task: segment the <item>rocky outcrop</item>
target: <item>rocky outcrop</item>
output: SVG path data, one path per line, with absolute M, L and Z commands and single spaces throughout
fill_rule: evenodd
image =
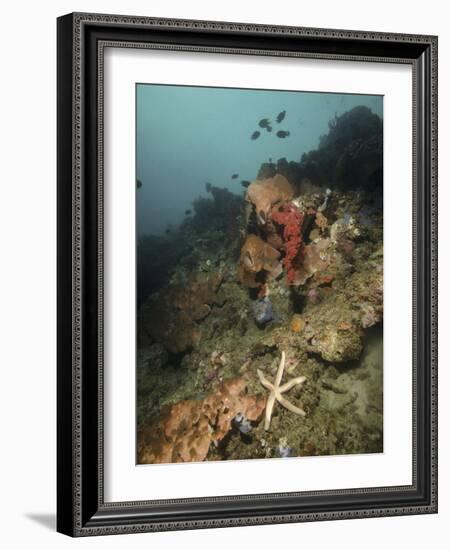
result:
M 193 273 L 185 285 L 175 285 L 167 286 L 157 294 L 150 297 L 139 311 L 139 319 L 140 331 L 149 335 L 152 340 L 162 344 L 169 352 L 174 354 L 183 353 L 196 346 L 201 338 L 200 322 L 209 315 L 213 306 L 224 304 L 224 297 L 219 291 L 223 276 L 219 272 L 213 273 Z

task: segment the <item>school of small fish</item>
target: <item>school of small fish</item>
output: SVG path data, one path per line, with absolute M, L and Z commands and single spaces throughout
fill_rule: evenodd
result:
M 266 130 L 269 134 L 273 131 L 271 120 L 268 118 L 262 118 L 258 123 L 259 127 Z M 276 136 L 281 139 L 283 139 L 290 136 L 290 131 L 282 130 L 276 131 Z M 286 115 L 286 110 L 282 110 L 276 117 L 276 123 L 279 124 L 285 119 Z M 257 140 L 261 135 L 261 130 L 255 130 L 250 137 L 251 140 Z

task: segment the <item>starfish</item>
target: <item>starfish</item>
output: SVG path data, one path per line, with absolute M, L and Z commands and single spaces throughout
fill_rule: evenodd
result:
M 265 377 L 261 370 L 256 370 L 261 383 L 270 393 L 268 397 L 265 414 L 265 418 L 264 429 L 267 431 L 270 427 L 271 418 L 275 402 L 276 401 L 285 408 L 294 413 L 301 416 L 305 416 L 305 412 L 288 401 L 288 400 L 281 395 L 297 385 L 301 386 L 306 379 L 304 376 L 294 378 L 282 385 L 280 385 L 282 379 L 285 363 L 285 352 L 283 351 L 281 355 L 281 360 L 276 375 L 274 383 L 269 382 Z

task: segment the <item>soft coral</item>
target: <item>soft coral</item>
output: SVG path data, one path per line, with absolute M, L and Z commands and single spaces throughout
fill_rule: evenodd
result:
M 272 220 L 276 223 L 283 226 L 283 238 L 285 250 L 284 264 L 286 271 L 289 284 L 294 284 L 296 275 L 295 263 L 302 245 L 302 229 L 305 215 L 293 203 L 288 203 L 283 206 L 277 211 L 272 211 Z

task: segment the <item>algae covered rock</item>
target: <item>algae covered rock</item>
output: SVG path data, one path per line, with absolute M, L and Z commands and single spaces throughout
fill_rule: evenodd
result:
M 334 186 L 344 190 L 360 188 L 377 190 L 382 185 L 383 139 L 383 120 L 366 106 L 358 106 L 335 118 L 329 123 L 329 132 L 321 137 L 318 149 L 302 155 L 301 166 L 306 176 L 313 182 L 319 182 L 323 180 L 332 181 Z
M 165 348 L 160 344 L 157 343 L 152 345 L 147 349 L 140 353 L 140 357 L 141 361 L 137 362 L 139 367 L 144 369 L 148 368 L 157 369 L 161 369 L 168 361 L 168 354 Z
M 197 345 L 201 338 L 201 331 L 200 324 L 210 313 L 214 305 L 223 305 L 224 297 L 219 291 L 223 276 L 217 272 L 197 273 L 192 274 L 185 285 L 170 285 L 157 294 L 150 297 L 139 311 L 139 323 L 143 332 L 147 334 L 156 342 L 160 343 L 171 353 L 177 354 L 184 353 Z
M 315 336 L 312 340 L 312 346 L 315 351 L 320 354 L 325 361 L 332 362 L 344 362 L 359 359 L 363 349 L 362 342 L 362 333 L 354 327 L 343 329 L 337 326 L 329 327 L 329 326 L 324 329 L 321 334 Z

